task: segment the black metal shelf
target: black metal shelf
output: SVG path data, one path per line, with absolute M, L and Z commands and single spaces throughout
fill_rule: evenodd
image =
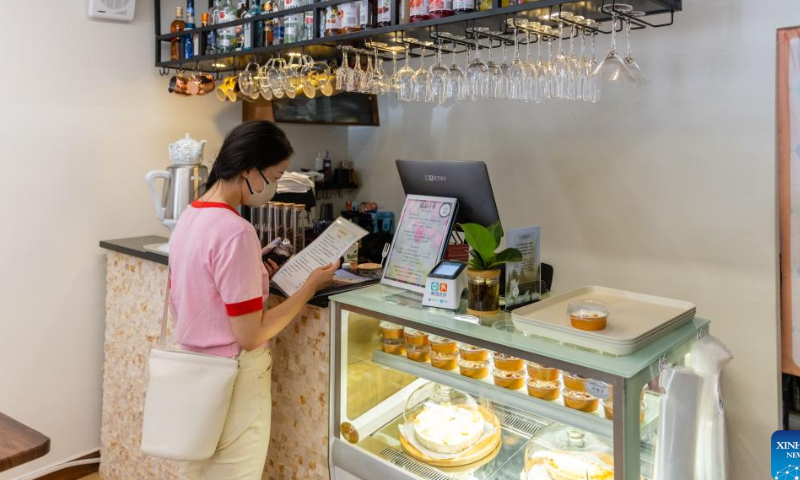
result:
M 354 183 L 346 183 L 340 184 L 328 183 L 324 183 L 320 182 L 315 184 L 315 189 L 318 191 L 341 190 L 347 190 L 358 189 L 358 185 Z
M 164 75 L 170 70 L 194 70 L 215 73 L 220 73 L 241 70 L 251 61 L 263 62 L 269 56 L 292 53 L 305 53 L 320 59 L 330 59 L 339 57 L 338 47 L 345 45 L 362 47 L 370 41 L 402 45 L 406 39 L 426 41 L 437 38 L 442 31 L 462 36 L 470 27 L 487 27 L 494 31 L 510 32 L 506 20 L 513 18 L 539 21 L 540 16 L 563 9 L 601 23 L 610 21 L 611 17 L 607 10 L 620 3 L 628 4 L 649 16 L 664 15 L 669 19 L 659 24 L 646 21 L 641 17 L 632 18 L 619 11 L 618 16 L 631 20 L 634 28 L 657 27 L 672 25 L 674 13 L 682 10 L 682 0 L 543 0 L 500 7 L 500 0 L 492 0 L 495 8 L 412 23 L 399 23 L 399 0 L 390 3 L 392 21 L 390 26 L 363 30 L 352 33 L 323 37 L 319 36 L 319 22 L 324 20 L 324 10 L 328 7 L 351 2 L 355 0 L 325 0 L 296 8 L 255 16 L 218 25 L 197 28 L 169 34 L 160 34 L 160 11 L 156 15 L 156 66 L 161 68 Z M 246 50 L 194 57 L 189 59 L 170 61 L 161 61 L 161 44 L 179 37 L 302 13 L 314 11 L 314 38 L 306 41 L 260 47 Z M 607 28 L 595 33 L 611 33 Z M 160 9 L 160 0 L 155 0 L 156 8 Z M 254 38 L 257 29 L 251 28 Z

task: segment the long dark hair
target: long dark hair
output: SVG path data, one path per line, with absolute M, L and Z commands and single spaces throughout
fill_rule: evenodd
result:
M 283 131 L 273 123 L 266 121 L 249 121 L 236 127 L 228 133 L 210 172 L 206 185 L 208 191 L 217 181 L 231 179 L 244 172 L 254 168 L 261 170 L 279 163 L 289 158 L 294 152 L 293 148 Z

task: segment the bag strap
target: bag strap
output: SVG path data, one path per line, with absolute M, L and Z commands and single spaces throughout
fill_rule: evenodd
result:
M 161 350 L 165 349 L 166 343 L 167 325 L 167 321 L 169 309 L 170 293 L 170 274 L 171 270 L 168 266 L 168 276 L 165 291 L 165 297 L 162 320 L 161 325 L 161 329 L 158 342 L 158 346 Z

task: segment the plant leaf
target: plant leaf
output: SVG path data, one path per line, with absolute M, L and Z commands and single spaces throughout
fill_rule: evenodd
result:
M 492 234 L 495 240 L 495 248 L 500 245 L 502 238 L 504 234 L 501 222 L 499 219 L 498 221 L 488 227 L 488 229 Z
M 478 261 L 474 259 L 473 259 L 469 261 L 468 265 L 474 269 L 475 270 L 481 271 L 486 270 L 486 269 L 483 263 Z
M 478 253 L 471 249 L 470 248 L 469 253 L 472 258 L 469 263 L 474 269 L 479 270 L 485 270 L 486 264 L 483 260 Z
M 518 262 L 522 260 L 522 256 L 521 252 L 517 249 L 513 248 L 508 248 L 498 253 L 497 253 L 495 257 L 489 266 L 489 269 L 491 269 L 502 264 L 512 262 Z
M 493 234 L 486 228 L 480 225 L 474 223 L 460 224 L 464 231 L 467 242 L 470 246 L 483 261 L 484 264 L 491 264 L 494 260 L 494 252 L 497 247 Z

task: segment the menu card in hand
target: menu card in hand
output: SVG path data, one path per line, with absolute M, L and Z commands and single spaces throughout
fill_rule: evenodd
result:
M 353 244 L 365 236 L 368 232 L 355 224 L 339 216 L 323 233 L 304 249 L 287 261 L 272 278 L 272 283 L 289 297 L 299 290 L 306 281 L 311 273 L 317 268 L 336 262 Z

